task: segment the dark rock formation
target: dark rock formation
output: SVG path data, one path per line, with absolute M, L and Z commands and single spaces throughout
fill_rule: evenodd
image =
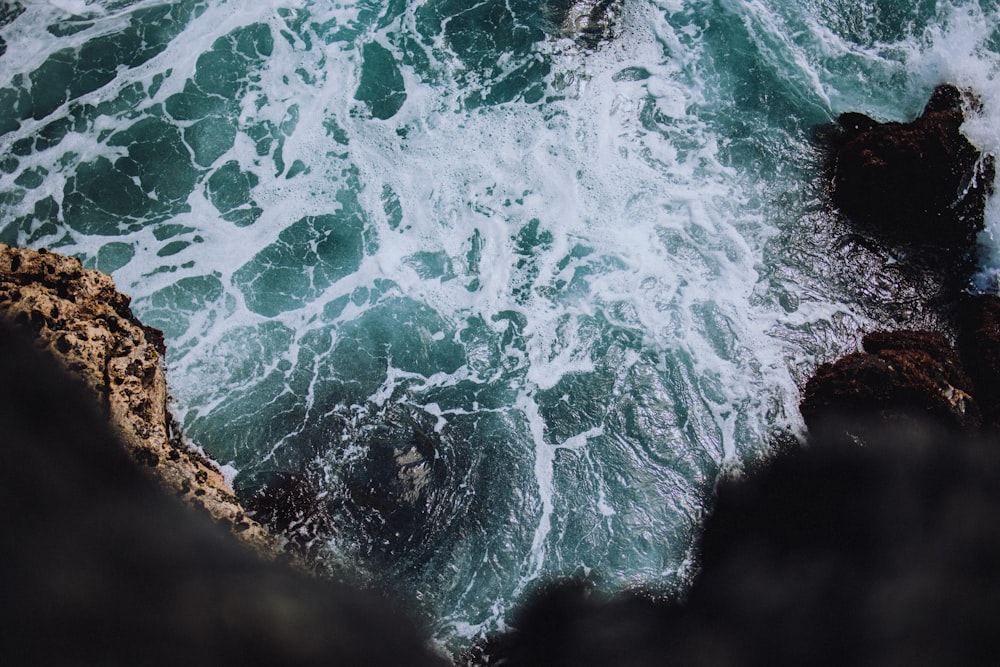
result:
M 558 27 L 559 32 L 577 41 L 588 48 L 596 48 L 603 42 L 612 38 L 620 7 L 620 0 L 549 0 L 546 4 L 546 9 L 551 18 L 551 22 Z
M 307 472 L 268 471 L 255 476 L 247 485 L 255 490 L 245 499 L 244 504 L 255 519 L 259 521 L 281 540 L 285 542 L 282 546 L 286 552 L 300 557 L 303 562 L 312 565 L 317 564 L 324 552 L 325 543 L 333 533 L 333 521 L 318 482 Z
M 354 441 L 355 452 L 344 462 L 336 480 L 331 480 L 321 463 L 312 462 L 295 471 L 262 471 L 238 482 L 250 513 L 286 543 L 286 549 L 313 563 L 323 552 L 325 543 L 346 523 L 357 533 L 356 546 L 358 554 L 384 576 L 405 561 L 416 559 L 450 527 L 435 521 L 443 496 L 447 496 L 453 486 L 445 456 L 438 456 L 438 441 L 432 429 L 424 430 L 406 409 L 390 409 L 380 423 L 372 425 Z
M 983 206 L 994 180 L 993 159 L 985 159 L 959 130 L 964 120 L 963 104 L 973 105 L 971 94 L 962 92 L 950 85 L 942 85 L 935 90 L 922 115 L 909 123 L 890 122 L 880 123 L 859 113 L 842 113 L 834 127 L 822 131 L 828 146 L 833 202 L 854 222 L 876 231 L 878 235 L 894 243 L 928 244 L 953 250 L 960 255 L 972 252 L 976 234 L 983 228 Z
M 799 410 L 811 432 L 823 433 L 830 423 L 839 427 L 846 419 L 851 421 L 862 420 L 867 423 L 917 418 L 923 421 L 936 421 L 956 429 L 977 429 L 982 421 L 972 385 L 957 354 L 939 333 L 924 331 L 898 331 L 870 333 L 863 340 L 864 351 L 851 354 L 835 362 L 820 365 L 805 387 Z
M 995 430 L 1000 428 L 1000 297 L 993 295 L 977 295 L 964 297 L 958 309 L 958 334 L 957 347 L 965 366 L 975 386 L 975 395 L 982 411 L 985 424 Z
M 1000 618 L 1000 521 L 1000 451 L 995 444 L 960 438 L 934 424 L 910 422 L 884 429 L 872 424 L 865 429 L 873 436 L 868 447 L 817 446 L 791 452 L 753 476 L 721 483 L 714 511 L 706 522 L 700 548 L 700 570 L 684 601 L 673 602 L 638 593 L 608 599 L 581 582 L 548 588 L 532 599 L 511 623 L 513 631 L 491 640 L 468 656 L 469 664 L 634 667 L 653 665 L 750 667 L 782 665 L 922 666 L 990 664 L 1000 646 L 995 628 Z
M 262 553 L 274 553 L 274 538 L 255 521 L 249 518 L 215 464 L 182 442 L 167 408 L 167 392 L 161 361 L 165 350 L 161 331 L 143 326 L 132 314 L 129 297 L 118 292 L 110 276 L 83 268 L 79 260 L 49 252 L 15 248 L 0 244 L 0 318 L 19 323 L 31 329 L 39 346 L 48 350 L 89 387 L 105 412 L 119 439 L 137 462 L 174 493 L 193 506 L 208 513 Z
M 368 446 L 367 456 L 348 468 L 346 475 L 346 483 L 356 509 L 361 515 L 360 520 L 369 527 L 365 532 L 379 537 L 379 541 L 396 548 L 404 545 L 415 534 L 426 533 L 434 527 L 424 525 L 433 497 L 434 486 L 442 483 L 440 470 L 435 470 L 434 441 L 424 434 L 417 433 L 408 441 L 389 443 L 373 443 Z
M 139 470 L 116 439 L 89 388 L 0 321 L 0 505 L 3 509 L 0 551 L 0 663 L 7 665 L 240 665 L 440 665 L 411 623 L 381 599 L 262 560 L 201 513 L 192 512 Z

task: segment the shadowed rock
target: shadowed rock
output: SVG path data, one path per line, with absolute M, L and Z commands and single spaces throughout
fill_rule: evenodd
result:
M 984 198 L 992 191 L 994 168 L 992 159 L 985 159 L 960 131 L 965 118 L 963 104 L 973 106 L 972 93 L 963 93 L 953 86 L 943 85 L 936 89 L 921 116 L 908 123 L 892 122 L 880 123 L 860 113 L 842 113 L 835 125 L 822 130 L 828 149 L 832 201 L 854 222 L 876 231 L 878 235 L 893 243 L 927 244 L 949 249 L 960 255 L 971 253 L 976 235 L 983 227 Z
M 553 667 L 644 667 L 650 665 L 737 667 L 796 665 L 880 667 L 990 664 L 1000 646 L 995 627 L 1000 618 L 1000 524 L 994 519 L 1000 508 L 1000 451 L 994 444 L 956 436 L 934 423 L 907 422 L 887 428 L 878 424 L 841 426 L 870 433 L 869 447 L 826 446 L 823 441 L 780 457 L 755 475 L 720 483 L 715 508 L 706 523 L 697 558 L 700 571 L 682 602 L 636 593 L 602 596 L 584 581 L 542 588 L 511 621 L 512 630 L 485 643 L 467 656 L 468 663 L 514 667 L 543 664 Z
M 262 560 L 202 514 L 194 512 L 166 494 L 129 459 L 93 400 L 93 393 L 0 321 L 0 507 L 4 507 L 0 549 L 0 663 L 7 665 L 241 665 L 439 665 L 412 624 L 381 599 Z
M 162 332 L 142 325 L 131 312 L 129 298 L 117 291 L 111 277 L 97 271 L 84 269 L 79 260 L 50 252 L 0 246 L 0 318 L 24 325 L 34 333 L 36 343 L 54 355 L 88 387 L 103 408 L 116 435 L 136 461 L 167 488 L 193 506 L 208 513 L 262 553 L 274 554 L 274 539 L 257 522 L 249 518 L 215 464 L 182 442 L 167 408 L 167 389 L 160 361 L 165 351 Z
M 961 302 L 958 312 L 958 349 L 976 389 L 976 396 L 986 424 L 995 429 L 1000 428 L 1000 297 L 993 295 L 965 296 Z
M 939 333 L 925 331 L 899 331 L 870 333 L 863 340 L 864 351 L 848 355 L 833 363 L 821 364 L 806 384 L 800 409 L 807 426 L 813 431 L 824 434 L 831 424 L 838 429 L 844 418 L 870 420 L 874 423 L 910 419 L 939 422 L 952 428 L 975 429 L 980 426 L 981 418 L 971 382 L 964 370 L 957 354 Z

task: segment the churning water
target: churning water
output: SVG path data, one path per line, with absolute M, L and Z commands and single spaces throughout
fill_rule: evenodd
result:
M 985 109 L 965 126 L 982 150 L 1000 153 L 1000 4 L 995 0 L 620 0 L 605 40 L 583 30 L 587 10 L 554 0 L 23 0 L 0 4 L 0 241 L 69 253 L 113 275 L 143 321 L 166 333 L 168 378 L 185 435 L 235 472 L 235 486 L 247 494 L 279 475 L 294 476 L 313 490 L 317 512 L 304 527 L 321 557 L 419 603 L 448 647 L 503 626 L 505 615 L 532 582 L 561 574 L 595 573 L 606 587 L 670 588 L 683 583 L 701 514 L 719 474 L 766 454 L 774 432 L 799 430 L 798 387 L 815 365 L 853 348 L 862 329 L 922 321 L 918 287 L 893 276 L 893 257 L 855 279 L 851 263 L 862 250 L 824 209 L 811 129 L 848 109 L 899 121 L 917 115 L 937 82 L 976 87 Z

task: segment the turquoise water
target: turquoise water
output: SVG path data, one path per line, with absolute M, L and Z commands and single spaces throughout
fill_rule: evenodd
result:
M 277 473 L 294 473 L 312 485 L 323 519 L 305 517 L 313 548 L 331 567 L 392 588 L 424 609 L 440 642 L 453 649 L 504 624 L 507 611 L 535 581 L 566 574 L 594 574 L 609 588 L 643 586 L 673 592 L 689 574 L 692 541 L 718 475 L 764 456 L 777 432 L 799 432 L 798 388 L 815 365 L 854 349 L 861 332 L 878 326 L 925 324 L 934 317 L 920 309 L 920 288 L 893 274 L 893 258 L 872 256 L 865 271 L 846 269 L 861 251 L 823 207 L 811 129 L 849 109 L 896 121 L 916 116 L 935 85 L 945 80 L 977 88 L 985 106 L 964 128 L 980 149 L 996 154 L 1000 145 L 1000 5 L 996 2 L 622 0 L 606 41 L 583 35 L 550 4 L 517 0 L 221 1 L 48 0 L 0 7 L 0 241 L 67 252 L 112 275 L 142 320 L 166 333 L 168 379 L 184 434 L 228 468 L 237 489 L 248 495 Z M 994 243 L 986 232 L 982 285 L 995 279 Z M 1000 224 L 1000 211 L 990 202 L 989 225 Z

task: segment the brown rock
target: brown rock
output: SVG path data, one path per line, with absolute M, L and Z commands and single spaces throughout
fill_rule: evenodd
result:
M 800 410 L 807 425 L 813 432 L 823 431 L 833 424 L 845 422 L 866 422 L 875 425 L 898 419 L 915 418 L 937 422 L 957 429 L 977 429 L 981 423 L 979 408 L 973 397 L 972 383 L 964 371 L 956 353 L 939 333 L 925 331 L 900 331 L 869 334 L 863 341 L 864 352 L 853 353 L 835 362 L 820 365 L 806 385 Z
M 215 464 L 183 443 L 167 407 L 167 390 L 160 361 L 165 351 L 162 332 L 142 325 L 131 312 L 129 297 L 117 291 L 111 278 L 97 271 L 84 269 L 78 260 L 42 250 L 20 249 L 0 244 L 0 316 L 33 330 L 39 345 L 46 348 L 91 389 L 127 451 L 169 490 L 190 505 L 207 512 L 258 551 L 272 557 L 275 553 L 275 538 L 249 517 Z
M 833 202 L 854 222 L 869 227 L 891 242 L 930 244 L 969 254 L 973 250 L 976 234 L 982 229 L 985 198 L 992 189 L 994 170 L 992 159 L 983 160 L 981 154 L 959 130 L 964 121 L 963 102 L 974 104 L 971 93 L 964 93 L 949 84 L 935 90 L 922 115 L 909 123 L 892 122 L 880 123 L 859 113 L 844 113 L 827 133 Z
M 403 601 L 389 602 L 377 594 L 316 577 L 274 561 L 266 561 L 214 524 L 205 513 L 193 512 L 166 495 L 124 451 L 85 386 L 27 339 L 23 332 L 0 318 L 0 506 L 4 510 L 0 547 L 0 664 L 14 666 L 200 665 L 254 667 L 324 667 L 334 665 L 440 667 L 448 663 L 433 652 Z
M 976 386 L 976 396 L 982 410 L 985 423 L 995 428 L 1000 427 L 1000 297 L 993 295 L 967 296 L 960 304 L 958 319 L 958 349 L 964 364 Z

